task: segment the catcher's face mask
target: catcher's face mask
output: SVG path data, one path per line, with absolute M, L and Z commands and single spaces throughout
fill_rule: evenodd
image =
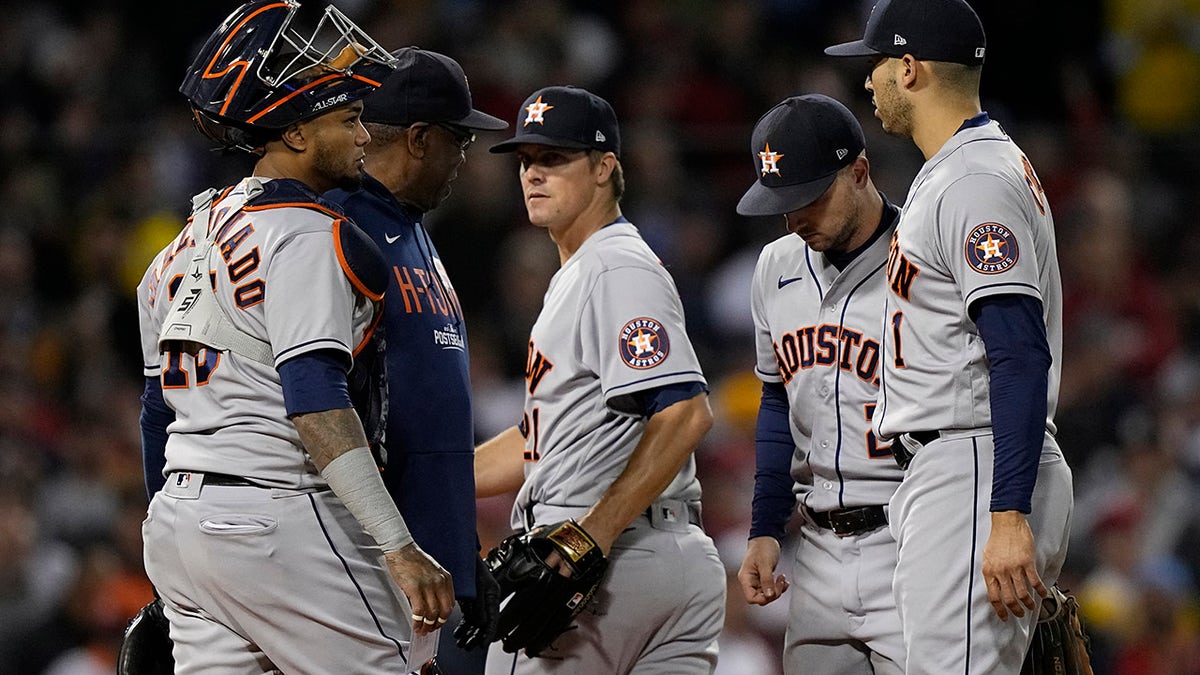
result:
M 363 97 L 379 86 L 397 60 L 333 6 L 327 7 L 312 32 L 307 35 L 291 25 L 301 5 L 294 0 L 251 0 L 234 11 L 211 35 L 195 57 L 180 88 L 192 106 L 200 132 L 224 146 L 251 150 L 245 136 L 279 131 L 296 122 L 316 116 Z

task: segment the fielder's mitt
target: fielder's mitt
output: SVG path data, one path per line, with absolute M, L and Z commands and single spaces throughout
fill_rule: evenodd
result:
M 1053 585 L 1049 596 L 1043 600 L 1038 621 L 1035 627 L 1033 640 L 1021 671 L 1021 675 L 1093 675 L 1088 649 L 1088 640 L 1080 620 L 1077 599 L 1068 591 L 1060 590 L 1058 586 Z
M 173 644 L 169 634 L 169 623 L 164 613 L 161 600 L 157 599 L 144 606 L 132 620 L 126 629 L 118 657 L 117 675 L 169 675 L 173 673 L 175 664 L 172 654 Z
M 499 585 L 501 606 L 496 635 L 506 652 L 515 653 L 523 649 L 528 656 L 537 656 L 570 627 L 572 621 L 592 599 L 603 577 L 608 561 L 593 538 L 573 519 L 535 528 L 528 533 L 511 535 L 487 555 L 487 563 Z M 572 570 L 572 576 L 565 577 L 545 562 L 556 551 Z

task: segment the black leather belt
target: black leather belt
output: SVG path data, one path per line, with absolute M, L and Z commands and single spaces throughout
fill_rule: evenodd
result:
M 205 472 L 203 481 L 205 485 L 220 486 L 240 486 L 261 487 L 254 483 L 241 477 L 226 474 Z
M 813 523 L 819 527 L 832 530 L 834 534 L 840 537 L 855 535 L 874 530 L 887 524 L 887 518 L 884 507 L 880 505 L 874 505 L 824 512 L 816 512 L 806 508 L 807 513 Z
M 892 450 L 894 459 L 900 468 L 906 470 L 914 457 L 914 453 L 910 452 L 899 439 L 892 443 Z M 922 446 L 924 446 L 940 437 L 940 431 L 918 431 L 907 434 Z

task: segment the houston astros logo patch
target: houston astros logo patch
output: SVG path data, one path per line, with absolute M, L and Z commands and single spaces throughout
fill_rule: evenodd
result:
M 659 321 L 643 317 L 628 322 L 622 329 L 618 340 L 621 357 L 629 367 L 637 369 L 647 369 L 656 366 L 666 358 L 669 352 L 669 340 L 665 329 Z
M 1006 227 L 998 223 L 988 222 L 977 226 L 967 237 L 965 244 L 965 254 L 968 264 L 978 272 L 985 274 L 998 274 L 1011 269 L 1017 262 L 1019 255 L 1018 243 L 1014 234 Z

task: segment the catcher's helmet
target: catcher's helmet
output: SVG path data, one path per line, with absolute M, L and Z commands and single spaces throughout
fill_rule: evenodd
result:
M 379 86 L 397 60 L 332 5 L 327 7 L 312 33 L 307 38 L 291 25 L 300 4 L 295 0 L 250 0 L 234 11 L 208 38 L 189 68 L 180 90 L 191 104 L 198 130 L 225 148 L 251 151 L 295 122 L 314 117 L 346 103 L 362 98 Z

